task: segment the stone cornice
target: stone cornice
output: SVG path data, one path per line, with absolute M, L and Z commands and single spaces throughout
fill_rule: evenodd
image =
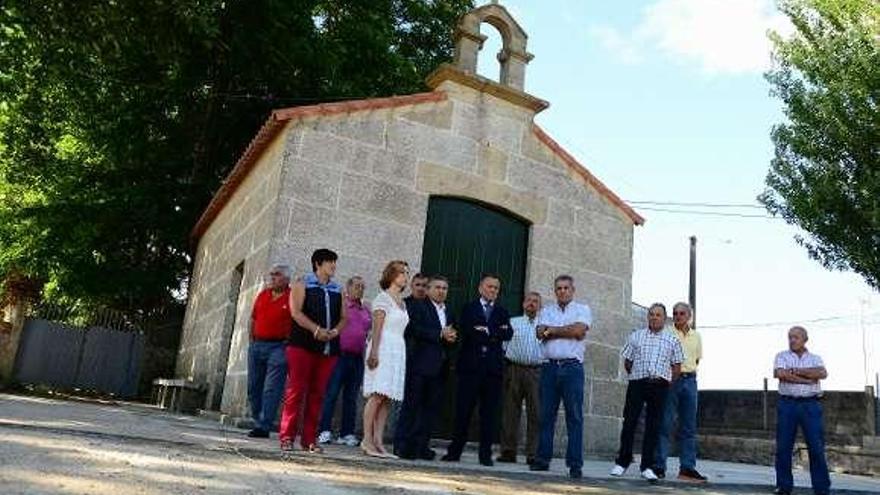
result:
M 443 64 L 426 78 L 426 83 L 432 89 L 436 89 L 442 82 L 451 81 L 491 95 L 513 104 L 530 110 L 534 113 L 538 113 L 549 107 L 549 102 L 535 97 L 526 93 L 481 76 L 463 71 L 450 64 Z

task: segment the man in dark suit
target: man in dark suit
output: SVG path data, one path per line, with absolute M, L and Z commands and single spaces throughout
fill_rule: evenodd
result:
M 508 311 L 495 302 L 501 287 L 497 275 L 483 274 L 479 286 L 480 298 L 465 305 L 459 320 L 461 344 L 457 365 L 458 378 L 455 423 L 452 442 L 442 460 L 455 462 L 459 460 L 467 437 L 470 420 L 475 406 L 480 403 L 480 431 L 479 460 L 482 465 L 492 466 L 492 443 L 497 427 L 497 419 L 501 396 L 504 353 L 501 342 L 511 340 L 513 333 L 510 324 Z
M 407 363 L 407 372 L 402 415 L 404 419 L 402 445 L 400 457 L 406 459 L 420 459 L 433 460 L 437 454 L 429 448 L 429 442 L 445 381 L 445 371 L 448 348 L 457 340 L 457 331 L 453 328 L 454 320 L 445 303 L 448 290 L 448 280 L 441 276 L 433 276 L 428 283 L 428 296 L 426 300 L 411 304 L 408 308 L 410 319 L 407 338 L 411 343 L 412 347 Z
M 429 277 L 421 273 L 417 273 L 411 277 L 410 288 L 410 295 L 404 298 L 404 301 L 407 311 L 410 315 L 410 321 L 412 319 L 412 307 L 418 307 L 427 301 L 427 289 Z M 394 426 L 393 451 L 395 455 L 402 456 L 405 439 L 406 425 L 410 423 L 411 419 L 406 416 L 407 412 L 400 403 L 395 403 L 394 408 L 394 413 L 395 421 Z M 412 321 L 409 323 L 405 332 L 405 342 L 407 354 L 407 363 L 412 361 L 413 342 L 411 337 L 412 333 L 411 327 Z

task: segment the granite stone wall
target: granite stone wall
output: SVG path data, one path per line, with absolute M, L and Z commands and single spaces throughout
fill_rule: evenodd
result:
M 219 409 L 236 414 L 246 414 L 246 373 L 247 327 L 253 299 L 262 286 L 268 266 L 279 259 L 270 258 L 270 246 L 277 219 L 280 166 L 286 143 L 282 134 L 271 143 L 252 171 L 237 190 L 229 202 L 199 241 L 189 288 L 188 302 L 177 360 L 176 375 L 205 386 L 207 394 L 206 409 Z M 241 279 L 236 274 L 236 268 L 243 265 Z

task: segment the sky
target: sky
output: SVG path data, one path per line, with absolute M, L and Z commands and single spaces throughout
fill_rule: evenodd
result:
M 823 386 L 829 390 L 862 390 L 880 371 L 880 296 L 853 273 L 830 272 L 811 259 L 794 238 L 800 231 L 756 207 L 774 150 L 768 134 L 774 124 L 784 121 L 783 108 L 762 75 L 772 65 L 767 30 L 791 33 L 790 25 L 771 0 L 503 0 L 504 4 L 529 35 L 528 50 L 535 55 L 526 72 L 526 91 L 551 103 L 551 107 L 536 117 L 536 121 L 618 195 L 627 200 L 646 218 L 645 226 L 635 227 L 633 298 L 639 304 L 687 300 L 689 236 L 697 236 L 697 326 L 704 340 L 704 358 L 699 375 L 703 389 L 759 389 L 771 374 L 774 354 L 787 348 L 786 333 L 791 324 L 802 324 L 810 331 L 809 349 L 823 357 L 830 376 Z M 478 72 L 497 81 L 500 35 L 486 23 L 481 28 L 489 37 L 481 53 Z M 648 205 L 645 201 L 753 205 L 737 209 Z M 683 213 L 683 210 L 759 216 L 755 218 Z

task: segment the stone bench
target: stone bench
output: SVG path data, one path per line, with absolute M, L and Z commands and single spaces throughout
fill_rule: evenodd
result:
M 190 414 L 195 413 L 203 405 L 205 397 L 205 391 L 203 386 L 188 380 L 182 379 L 176 379 L 158 378 L 153 381 L 152 402 L 166 411 Z

